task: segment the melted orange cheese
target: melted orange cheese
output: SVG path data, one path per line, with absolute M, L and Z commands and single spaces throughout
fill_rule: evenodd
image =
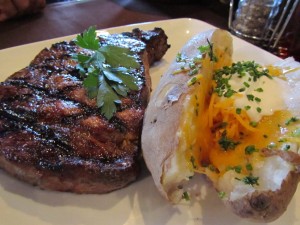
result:
M 194 88 L 193 93 L 194 97 L 190 97 L 184 116 L 184 126 L 182 126 L 183 137 L 188 144 L 188 149 L 186 153 L 187 160 L 190 162 L 190 166 L 194 171 L 207 174 L 210 178 L 223 175 L 229 168 L 239 167 L 242 174 L 249 174 L 250 172 L 246 165 L 261 160 L 263 156 L 259 155 L 260 150 L 267 147 L 272 143 L 278 144 L 285 135 L 288 130 L 282 128 L 286 120 L 290 118 L 291 114 L 287 111 L 278 111 L 270 116 L 263 116 L 256 126 L 252 126 L 249 118 L 244 108 L 238 114 L 234 105 L 234 100 L 231 98 L 221 99 L 217 94 L 212 92 L 214 85 L 212 79 L 212 72 L 223 65 L 227 65 L 232 62 L 226 57 L 223 62 L 219 51 L 218 55 L 221 59 L 217 63 L 213 63 L 207 58 L 203 60 L 201 84 Z M 236 146 L 232 149 L 226 149 L 222 148 L 219 142 L 224 134 L 225 130 L 227 138 L 236 142 Z M 277 68 L 273 68 L 269 67 L 271 75 L 278 76 L 280 72 Z M 247 154 L 245 150 L 249 146 L 255 146 L 255 153 Z M 196 126 L 193 133 L 189 132 L 191 126 Z

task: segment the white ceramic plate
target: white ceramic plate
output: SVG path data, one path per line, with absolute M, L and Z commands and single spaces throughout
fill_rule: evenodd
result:
M 159 195 L 149 174 L 144 170 L 139 180 L 128 187 L 106 195 L 79 195 L 67 193 L 44 191 L 19 181 L 0 170 L 0 224 L 11 225 L 86 225 L 109 225 L 129 224 L 146 225 L 160 225 L 164 224 L 173 225 L 195 224 L 200 225 L 250 225 L 255 223 L 245 221 L 234 215 L 224 207 L 214 190 L 199 177 L 200 189 L 199 201 L 172 206 Z M 176 19 L 163 21 L 138 24 L 107 29 L 101 32 L 108 32 L 112 33 L 128 31 L 136 27 L 146 30 L 161 26 L 167 33 L 171 47 L 162 61 L 156 64 L 151 70 L 154 89 L 161 76 L 185 42 L 196 33 L 212 28 L 212 26 L 199 20 L 187 19 Z M 0 51 L 0 82 L 14 72 L 26 66 L 41 49 L 61 40 L 66 40 L 72 38 L 71 36 L 11 48 Z M 271 54 L 234 37 L 234 60 L 254 60 L 263 64 L 273 63 L 279 59 Z M 300 201 L 300 191 L 298 191 L 291 202 L 285 214 L 271 225 L 300 225 Z

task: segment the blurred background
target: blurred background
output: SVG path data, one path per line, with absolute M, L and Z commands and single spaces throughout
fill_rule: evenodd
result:
M 13 17 L 0 23 L 0 49 L 2 49 L 33 42 L 79 33 L 91 25 L 96 25 L 98 29 L 106 28 L 144 22 L 178 18 L 192 18 L 201 20 L 220 28 L 229 30 L 234 34 L 266 50 L 283 58 L 293 55 L 299 60 L 300 40 L 300 13 L 299 0 L 42 0 L 46 2 L 46 6 L 37 13 L 28 13 L 25 15 Z M 285 27 L 282 23 L 275 33 L 275 27 L 279 20 L 288 21 Z M 286 13 L 284 17 L 280 18 L 284 11 Z M 0 15 L 1 13 L 1 0 L 0 2 Z M 285 31 L 280 34 L 281 29 Z

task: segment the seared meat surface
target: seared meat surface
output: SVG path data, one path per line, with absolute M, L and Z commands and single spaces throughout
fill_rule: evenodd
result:
M 42 50 L 32 61 L 29 66 L 13 74 L 5 81 L 0 83 L 0 166 L 9 173 L 25 181 L 44 189 L 82 193 L 106 193 L 124 187 L 136 179 L 139 171 L 140 141 L 140 136 L 144 112 L 148 102 L 151 84 L 149 74 L 149 65 L 162 58 L 169 47 L 165 33 L 159 27 L 147 32 L 136 29 L 131 33 L 119 34 L 99 37 L 102 44 L 106 44 L 127 47 L 133 51 L 141 67 L 134 72 L 133 76 L 138 76 L 140 81 L 138 91 L 131 91 L 118 107 L 118 111 L 109 121 L 101 115 L 95 100 L 88 97 L 85 89 L 82 85 L 82 78 L 76 68 L 76 62 L 71 58 L 72 54 L 83 50 L 76 46 L 73 41 L 53 44 L 51 48 Z M 150 50 L 157 47 L 156 51 Z

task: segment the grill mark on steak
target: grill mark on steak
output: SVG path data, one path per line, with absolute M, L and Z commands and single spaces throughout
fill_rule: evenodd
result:
M 31 85 L 23 81 L 16 80 L 10 81 L 6 82 L 4 87 L 9 87 L 0 90 L 5 90 L 14 89 L 14 91 L 9 91 L 10 95 L 3 103 L 0 107 L 0 114 L 4 113 L 12 119 L 24 121 L 29 122 L 36 122 L 38 115 L 32 107 L 27 110 L 26 105 L 29 101 L 31 105 L 39 105 L 36 99 L 42 99 L 45 105 L 51 104 L 51 102 L 45 103 L 45 99 L 38 96 L 47 96 L 49 101 L 52 98 L 56 100 L 62 100 L 66 104 L 77 106 L 72 110 L 76 112 L 70 112 L 68 115 L 64 114 L 60 121 L 62 123 L 69 124 L 74 123 L 74 121 L 89 115 L 99 115 L 99 109 L 96 107 L 91 107 L 72 100 L 64 92 L 56 95 L 51 94 L 47 90 L 38 88 Z M 141 105 L 138 101 L 138 98 L 135 102 L 131 100 L 139 95 L 132 95 L 132 98 L 123 99 L 123 103 L 121 109 L 123 111 L 131 107 L 138 107 Z M 114 118 L 111 122 L 116 128 L 122 132 L 126 132 L 126 129 L 122 123 L 118 118 Z M 48 117 L 44 114 L 40 115 L 44 119 Z M 50 118 L 53 121 L 55 118 L 51 113 Z M 19 107 L 25 104 L 25 108 L 21 108 Z M 16 104 L 14 104 L 13 100 L 17 100 Z M 15 96 L 12 100 L 11 96 Z M 62 109 L 66 109 L 66 107 L 62 107 Z M 32 97 L 31 95 L 38 95 Z M 11 107 L 8 105 L 15 105 Z M 16 111 L 17 108 L 20 111 Z M 8 86 L 13 85 L 15 86 Z
M 79 52 L 90 53 L 77 47 L 73 41 L 53 44 L 50 49 L 43 49 L 32 61 L 29 66 L 13 74 L 4 82 L 0 82 L 0 166 L 9 173 L 25 181 L 38 186 L 43 189 L 47 189 L 80 193 L 105 193 L 125 186 L 136 179 L 138 172 L 138 160 L 140 152 L 140 135 L 144 111 L 149 98 L 150 82 L 148 71 L 148 66 L 161 58 L 169 47 L 166 36 L 161 29 L 157 28 L 153 31 L 148 31 L 149 38 L 143 42 L 136 39 L 138 37 L 127 33 L 100 37 L 100 41 L 103 45 L 108 44 L 131 48 L 142 67 L 131 74 L 140 78 L 139 91 L 131 91 L 118 107 L 117 112 L 109 122 L 101 115 L 94 99 L 89 99 L 82 85 L 82 78 L 76 68 L 76 62 L 72 60 L 72 54 Z M 147 46 L 153 46 L 160 43 L 157 47 L 162 52 L 160 57 L 146 52 Z M 142 32 L 145 37 L 148 32 Z

